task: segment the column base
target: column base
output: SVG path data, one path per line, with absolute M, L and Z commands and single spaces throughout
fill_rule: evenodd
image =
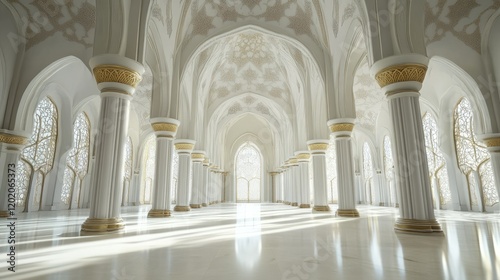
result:
M 291 202 L 291 206 L 298 206 L 298 203 L 297 202 L 293 202 L 292 204 Z
M 190 204 L 190 207 L 193 208 L 200 208 L 203 206 L 200 204 Z
M 181 212 L 185 212 L 190 211 L 190 207 L 188 206 L 181 206 L 177 205 L 174 207 L 174 211 Z
M 87 218 L 85 222 L 81 225 L 81 232 L 85 234 L 97 234 L 110 233 L 118 231 L 123 229 L 125 225 L 123 219 L 119 218 L 100 219 L 98 218 Z
M 299 208 L 311 208 L 311 205 L 309 204 L 300 204 Z
M 336 216 L 343 217 L 359 217 L 359 213 L 357 209 L 338 209 L 336 212 Z
M 291 205 L 291 202 L 285 201 L 284 204 L 287 205 Z
M 170 210 L 156 209 L 151 209 L 148 214 L 148 217 L 151 218 L 158 218 L 169 217 L 171 216 L 171 212 Z
M 3 210 L 5 211 L 0 211 L 0 218 L 7 218 L 11 216 L 9 211 L 7 210 Z
M 409 219 L 405 219 L 399 218 L 396 222 L 394 228 L 396 232 L 410 233 L 419 234 L 436 234 L 443 235 L 443 233 L 440 224 L 435 220 L 425 220 Z
M 380 206 L 385 206 L 385 203 L 384 202 L 380 202 L 379 205 Z
M 207 203 L 202 203 L 202 205 L 201 203 L 202 207 L 207 207 L 208 206 Z
M 316 204 L 313 208 L 314 211 L 319 211 L 326 212 L 330 211 L 330 207 L 328 205 L 324 206 L 318 205 L 317 207 Z

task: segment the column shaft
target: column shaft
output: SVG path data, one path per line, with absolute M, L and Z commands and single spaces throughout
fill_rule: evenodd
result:
M 351 217 L 358 217 L 359 214 L 356 208 L 355 191 L 356 186 L 355 184 L 354 165 L 351 138 L 350 136 L 339 136 L 341 137 L 336 137 L 335 142 L 336 147 L 337 175 L 338 201 L 338 209 L 336 213 L 338 216 Z
M 152 208 L 148 213 L 148 217 L 167 217 L 171 215 L 171 197 L 172 169 L 173 149 L 172 138 L 169 138 L 160 136 L 156 138 L 156 152 L 155 175 L 153 187 Z
M 299 204 L 300 202 L 299 207 L 302 208 L 310 208 L 310 200 L 309 196 L 310 196 L 309 175 L 309 162 L 307 161 L 299 161 L 299 165 L 300 181 L 300 190 L 301 194 Z

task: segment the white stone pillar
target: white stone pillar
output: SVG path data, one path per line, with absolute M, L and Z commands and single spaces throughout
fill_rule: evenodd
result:
M 483 135 L 481 137 L 487 148 L 490 154 L 491 158 L 491 162 L 497 193 L 500 198 L 500 133 L 493 134 Z
M 177 139 L 174 141 L 174 145 L 179 157 L 178 168 L 178 176 L 177 203 L 175 207 L 174 206 L 174 211 L 190 211 L 189 200 L 190 202 L 191 180 L 191 173 L 192 165 L 191 154 L 195 145 L 196 141 L 188 139 Z
M 416 233 L 442 233 L 441 227 L 435 218 L 434 213 L 425 146 L 419 99 L 419 92 L 427 70 L 428 58 L 418 54 L 411 54 L 387 57 L 374 63 L 371 70 L 380 86 L 385 92 L 388 100 L 394 135 L 394 160 L 397 185 L 401 192 L 400 211 L 400 218 L 396 221 L 395 230 L 403 232 Z
M 5 217 L 11 217 L 11 211 L 18 210 L 18 211 L 23 209 L 15 209 L 17 206 L 15 200 L 19 199 L 19 195 L 16 191 L 16 187 L 18 174 L 16 174 L 18 162 L 23 148 L 27 143 L 28 139 L 26 134 L 7 130 L 0 130 L 0 218 Z M 27 199 L 25 203 L 29 203 Z
M 206 156 L 203 162 L 203 176 L 202 195 L 201 199 L 202 203 L 202 207 L 207 207 L 209 204 L 208 189 L 209 181 L 209 167 L 210 163 L 208 158 Z
M 192 187 L 192 191 L 190 207 L 193 208 L 201 208 L 203 201 L 203 192 L 204 186 L 203 182 L 204 172 L 203 162 L 205 158 L 205 151 L 194 151 L 191 155 L 192 160 L 193 164 L 192 169 L 193 167 Z
M 283 191 L 282 186 L 283 188 L 283 172 L 281 168 L 279 169 L 278 169 L 276 177 L 275 175 L 276 181 L 276 203 L 282 203 L 283 201 L 283 197 L 282 195 Z
M 160 217 L 169 217 L 171 214 L 171 189 L 172 175 L 173 144 L 173 140 L 180 122 L 177 120 L 169 118 L 152 118 L 150 121 L 156 136 L 156 150 L 155 173 L 153 184 L 152 207 L 148 214 L 148 217 L 156 218 Z
M 290 184 L 289 186 L 290 180 L 290 169 L 288 165 L 288 161 L 286 161 L 283 167 L 284 172 L 283 173 L 284 184 L 283 185 L 284 193 L 283 191 L 284 197 L 284 201 L 282 202 L 286 205 L 290 205 L 291 204 L 291 200 Z
M 337 176 L 338 208 L 336 214 L 337 216 L 348 217 L 359 217 L 359 213 L 356 207 L 356 201 L 355 192 L 356 186 L 355 182 L 354 165 L 351 137 L 352 131 L 354 127 L 354 119 L 349 119 L 337 119 L 328 121 L 327 125 L 328 125 L 335 138 L 336 156 Z
M 125 160 L 125 146 L 128 133 L 128 125 L 130 105 L 130 101 L 137 85 L 141 81 L 144 67 L 136 61 L 119 55 L 106 54 L 93 57 L 90 61 L 90 65 L 93 70 L 94 76 L 101 92 L 101 105 L 99 121 L 97 126 L 98 132 L 95 144 L 96 148 L 95 157 L 93 189 L 90 201 L 90 215 L 82 225 L 81 230 L 85 234 L 110 232 L 123 229 L 124 223 L 120 215 L 121 198 L 122 194 L 123 164 Z
M 326 151 L 328 148 L 329 140 L 311 140 L 307 141 L 308 147 L 311 154 L 312 161 L 313 167 L 314 201 L 314 211 L 330 211 L 327 200 L 327 189 L 326 158 Z
M 298 163 L 297 158 L 293 157 L 289 157 L 290 173 L 290 183 L 292 198 L 291 203 L 290 205 L 295 207 L 297 206 L 298 208 L 299 195 L 298 191 L 300 183 L 298 179 L 299 179 L 300 174 L 298 170 Z
M 309 151 L 299 151 L 295 153 L 297 158 L 299 167 L 298 166 L 300 176 L 299 183 L 300 198 L 299 205 L 300 208 L 310 208 L 310 201 L 309 197 L 310 195 L 309 174 L 309 161 L 311 156 Z

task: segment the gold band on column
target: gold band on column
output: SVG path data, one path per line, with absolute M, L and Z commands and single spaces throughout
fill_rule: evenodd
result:
M 300 204 L 299 208 L 311 208 L 310 204 Z
M 155 218 L 169 217 L 171 216 L 171 212 L 170 210 L 158 209 L 151 209 L 148 213 L 148 217 Z
M 181 212 L 186 212 L 191 210 L 189 206 L 181 206 L 177 205 L 174 207 L 174 211 Z
M 128 85 L 134 88 L 136 88 L 139 83 L 142 79 L 141 75 L 137 72 L 133 70 L 123 66 L 117 65 L 98 65 L 93 70 L 94 76 L 97 83 L 113 82 Z
M 207 207 L 208 206 L 207 203 L 202 203 L 202 205 L 201 203 L 202 207 Z
M 0 133 L 0 143 L 12 144 L 21 145 L 26 145 L 28 140 L 26 137 L 10 134 L 4 133 Z
M 203 206 L 200 204 L 190 204 L 190 207 L 193 208 L 200 208 Z
M 151 125 L 154 131 L 164 131 L 173 132 L 177 132 L 178 127 L 176 124 L 163 122 L 159 122 L 155 123 L 152 123 Z
M 380 86 L 382 88 L 393 83 L 414 81 L 422 83 L 425 77 L 427 69 L 427 66 L 422 64 L 401 64 L 388 67 L 378 72 L 375 76 L 375 78 Z
M 347 131 L 351 132 L 353 131 L 354 125 L 353 123 L 337 123 L 329 126 L 329 127 L 332 133 L 333 132 Z
M 308 146 L 309 150 L 313 151 L 314 150 L 319 150 L 326 151 L 328 149 L 328 145 L 330 144 L 324 143 L 316 143 L 312 144 L 309 144 Z
M 484 140 L 484 142 L 487 148 L 488 147 L 500 147 L 500 137 L 496 137 L 498 138 L 489 138 Z
M 359 217 L 359 213 L 357 209 L 338 209 L 336 212 L 336 216 L 343 217 Z
M 327 204 L 326 206 L 318 205 L 319 206 L 315 206 L 314 205 L 313 210 L 318 211 L 330 211 L 330 208 Z
M 297 202 L 293 202 L 292 201 L 291 206 L 299 206 Z
M 9 211 L 5 210 L 4 211 L 0 211 L 0 218 L 7 218 L 11 216 Z
M 395 224 L 395 230 L 399 232 L 414 233 L 423 233 L 427 234 L 432 233 L 443 233 L 440 224 L 435 220 L 425 220 L 409 219 L 405 219 L 399 218 Z
M 111 232 L 120 230 L 124 228 L 124 223 L 123 219 L 119 218 L 100 219 L 98 218 L 87 218 L 85 222 L 82 225 L 81 231 L 89 233 L 97 233 L 95 234 L 102 233 Z

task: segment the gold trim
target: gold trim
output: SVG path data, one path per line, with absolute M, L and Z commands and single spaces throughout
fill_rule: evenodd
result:
M 287 205 L 291 205 L 291 202 L 285 201 L 284 204 Z
M 191 150 L 193 149 L 195 145 L 190 143 L 177 143 L 173 146 L 175 146 L 176 150 Z
M 292 204 L 291 202 L 291 206 L 298 206 L 298 203 L 297 202 L 293 202 Z
M 309 150 L 313 151 L 318 150 L 322 150 L 326 151 L 328 149 L 328 145 L 330 144 L 324 143 L 316 143 L 312 144 L 309 144 L 308 146 Z
M 306 160 L 310 159 L 311 155 L 308 153 L 301 153 L 296 156 L 297 160 L 303 160 L 308 159 Z
M 168 123 L 163 123 L 159 122 L 157 123 L 153 123 L 151 124 L 154 131 L 160 131 L 177 132 L 178 127 L 176 124 Z
M 10 134 L 4 133 L 0 133 L 0 143 L 14 144 L 19 145 L 26 145 L 28 140 L 26 137 Z
M 205 157 L 205 155 L 201 153 L 192 153 L 191 156 L 192 159 L 204 159 Z
M 329 126 L 329 127 L 331 131 L 332 132 L 347 131 L 352 132 L 354 127 L 354 124 L 350 123 L 336 123 L 338 124 L 333 124 Z
M 0 218 L 7 218 L 11 216 L 9 211 L 5 210 L 4 211 L 0 211 Z
M 315 206 L 314 205 L 313 210 L 318 211 L 326 211 L 324 212 L 330 211 L 330 207 L 328 205 L 324 206 L 318 205 L 319 206 Z
M 441 225 L 435 220 L 425 220 L 409 219 L 405 219 L 399 218 L 395 224 L 395 230 L 400 232 L 413 233 L 442 233 Z
M 427 65 L 417 64 L 401 64 L 399 65 L 391 66 L 381 70 L 375 75 L 375 79 L 376 79 L 381 88 L 394 83 L 403 82 L 414 81 L 422 83 L 425 77 L 427 69 Z
M 85 222 L 83 223 L 81 227 L 81 231 L 91 233 L 104 233 L 108 232 L 117 231 L 123 229 L 125 224 L 124 223 L 123 219 L 119 218 L 100 219 L 98 218 L 87 218 Z
M 359 213 L 357 209 L 338 209 L 336 212 L 336 216 L 343 217 L 359 217 Z
M 208 206 L 207 203 L 202 203 L 202 205 L 201 203 L 202 207 L 207 207 Z
M 485 139 L 484 142 L 487 147 L 499 147 L 500 145 L 500 137 L 496 137 L 498 138 L 493 138 Z
M 185 212 L 190 211 L 190 207 L 188 206 L 181 206 L 177 205 L 174 207 L 174 211 L 181 212 Z
M 200 208 L 203 206 L 200 204 L 190 204 L 190 207 L 193 208 Z
M 299 208 L 311 208 L 310 204 L 300 204 Z
M 148 217 L 152 218 L 156 218 L 169 217 L 171 216 L 171 212 L 170 210 L 156 209 L 151 209 L 148 214 Z
M 141 75 L 137 72 L 129 68 L 117 65 L 99 65 L 93 69 L 94 76 L 97 83 L 114 82 L 123 84 L 128 85 L 134 88 L 136 88 L 139 83 L 142 79 Z

